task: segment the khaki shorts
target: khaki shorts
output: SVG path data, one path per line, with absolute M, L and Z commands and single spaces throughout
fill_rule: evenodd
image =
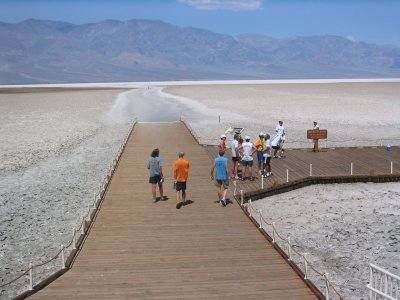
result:
M 218 188 L 219 187 L 223 186 L 224 189 L 228 189 L 229 185 L 229 180 L 216 180 L 215 184 Z

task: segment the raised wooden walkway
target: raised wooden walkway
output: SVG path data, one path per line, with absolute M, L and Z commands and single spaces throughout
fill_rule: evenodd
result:
M 317 153 L 312 152 L 312 149 L 291 149 L 285 151 L 285 157 L 280 159 L 272 159 L 271 164 L 273 175 L 272 177 L 264 178 L 263 183 L 261 177 L 258 173 L 257 159 L 255 157 L 253 169 L 254 181 L 237 181 L 237 194 L 243 189 L 245 202 L 249 199 L 256 200 L 273 194 L 285 192 L 294 189 L 312 184 L 325 183 L 377 182 L 381 182 L 400 181 L 400 146 L 391 147 L 391 151 L 386 151 L 386 147 L 360 147 L 328 149 L 322 149 L 322 151 Z M 215 146 L 207 146 L 206 148 L 210 158 L 216 156 L 219 149 Z M 230 156 L 230 151 L 227 151 L 227 156 Z M 310 163 L 311 165 L 311 177 L 310 174 Z
M 315 299 L 316 297 L 301 279 L 249 220 L 235 202 L 224 208 L 215 203 L 216 191 L 210 176 L 211 162 L 206 148 L 197 143 L 182 123 L 140 123 L 135 126 L 90 233 L 71 269 L 48 286 L 31 297 L 33 299 Z M 172 188 L 172 175 L 171 166 L 180 150 L 185 150 L 191 167 L 187 193 L 193 203 L 183 207 L 179 210 L 175 209 L 175 194 Z M 166 177 L 165 192 L 169 200 L 152 203 L 146 160 L 155 146 L 160 148 Z

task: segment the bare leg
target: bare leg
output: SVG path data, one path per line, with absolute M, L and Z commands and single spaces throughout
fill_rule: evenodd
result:
M 186 192 L 183 188 L 182 193 L 182 200 L 185 204 L 186 200 Z
M 155 203 L 156 199 L 156 184 L 152 184 L 152 192 L 153 200 Z

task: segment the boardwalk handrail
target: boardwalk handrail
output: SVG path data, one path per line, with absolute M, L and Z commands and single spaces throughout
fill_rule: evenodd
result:
M 252 206 L 252 202 L 250 199 L 247 204 L 248 205 L 243 204 L 243 192 L 241 189 L 241 196 L 240 203 L 242 207 L 247 206 L 247 212 L 249 217 L 255 222 L 259 225 L 259 229 L 272 239 L 272 243 L 276 245 L 283 253 L 285 253 L 289 262 L 293 262 L 299 269 L 303 273 L 305 281 L 310 280 L 310 275 L 309 270 L 314 271 L 317 280 L 323 280 L 325 285 L 325 297 L 327 300 L 332 299 L 331 296 L 330 291 L 333 291 L 334 295 L 341 300 L 345 298 L 340 294 L 336 285 L 329 278 L 327 273 L 323 273 L 317 270 L 307 258 L 307 253 L 301 253 L 291 246 L 290 237 L 285 237 L 278 232 L 276 228 L 275 222 L 269 223 L 271 222 L 266 221 L 262 214 L 262 210 L 256 209 Z M 265 225 L 269 225 L 272 229 L 272 235 L 268 233 L 264 226 Z M 277 238 L 283 242 L 282 248 L 277 242 Z M 294 253 L 301 259 L 296 261 L 293 256 Z M 304 266 L 303 267 L 303 272 L 300 265 L 300 261 L 302 261 Z M 258 212 L 258 217 L 254 216 L 257 214 Z
M 370 277 L 368 286 L 366 287 L 370 290 L 369 295 L 369 299 L 383 299 L 396 300 L 400 299 L 400 277 L 393 274 L 389 272 L 382 268 L 370 263 L 369 266 Z
M 29 263 L 29 268 L 14 278 L 5 283 L 0 284 L 0 288 L 2 289 L 11 285 L 29 273 L 29 282 L 28 289 L 19 296 L 23 298 L 33 293 L 35 285 L 33 275 L 33 270 L 43 266 L 47 265 L 60 257 L 61 261 L 61 268 L 52 275 L 54 275 L 60 271 L 67 269 L 71 265 L 77 249 L 81 245 L 100 204 L 100 203 L 109 184 L 112 176 L 115 171 L 124 149 L 132 132 L 137 120 L 135 119 L 123 141 L 115 157 L 112 161 L 108 169 L 105 177 L 99 188 L 98 192 L 94 194 L 94 200 L 92 204 L 88 206 L 88 211 L 81 219 L 82 221 L 78 228 L 73 228 L 73 234 L 71 239 L 66 246 L 61 245 L 60 250 L 51 258 L 36 264 Z M 65 259 L 65 251 L 71 247 L 69 258 Z M 51 277 L 51 274 L 47 274 L 47 277 L 38 282 L 36 286 Z M 78 241 L 77 240 L 77 235 L 79 232 Z M 0 291 L 0 296 L 2 293 L 4 291 Z

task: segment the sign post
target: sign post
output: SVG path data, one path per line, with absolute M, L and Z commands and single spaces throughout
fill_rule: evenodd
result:
M 315 129 L 311 130 L 307 130 L 307 139 L 312 139 L 314 142 L 314 147 L 313 152 L 319 152 L 319 139 L 327 139 L 327 130 L 323 129 Z

